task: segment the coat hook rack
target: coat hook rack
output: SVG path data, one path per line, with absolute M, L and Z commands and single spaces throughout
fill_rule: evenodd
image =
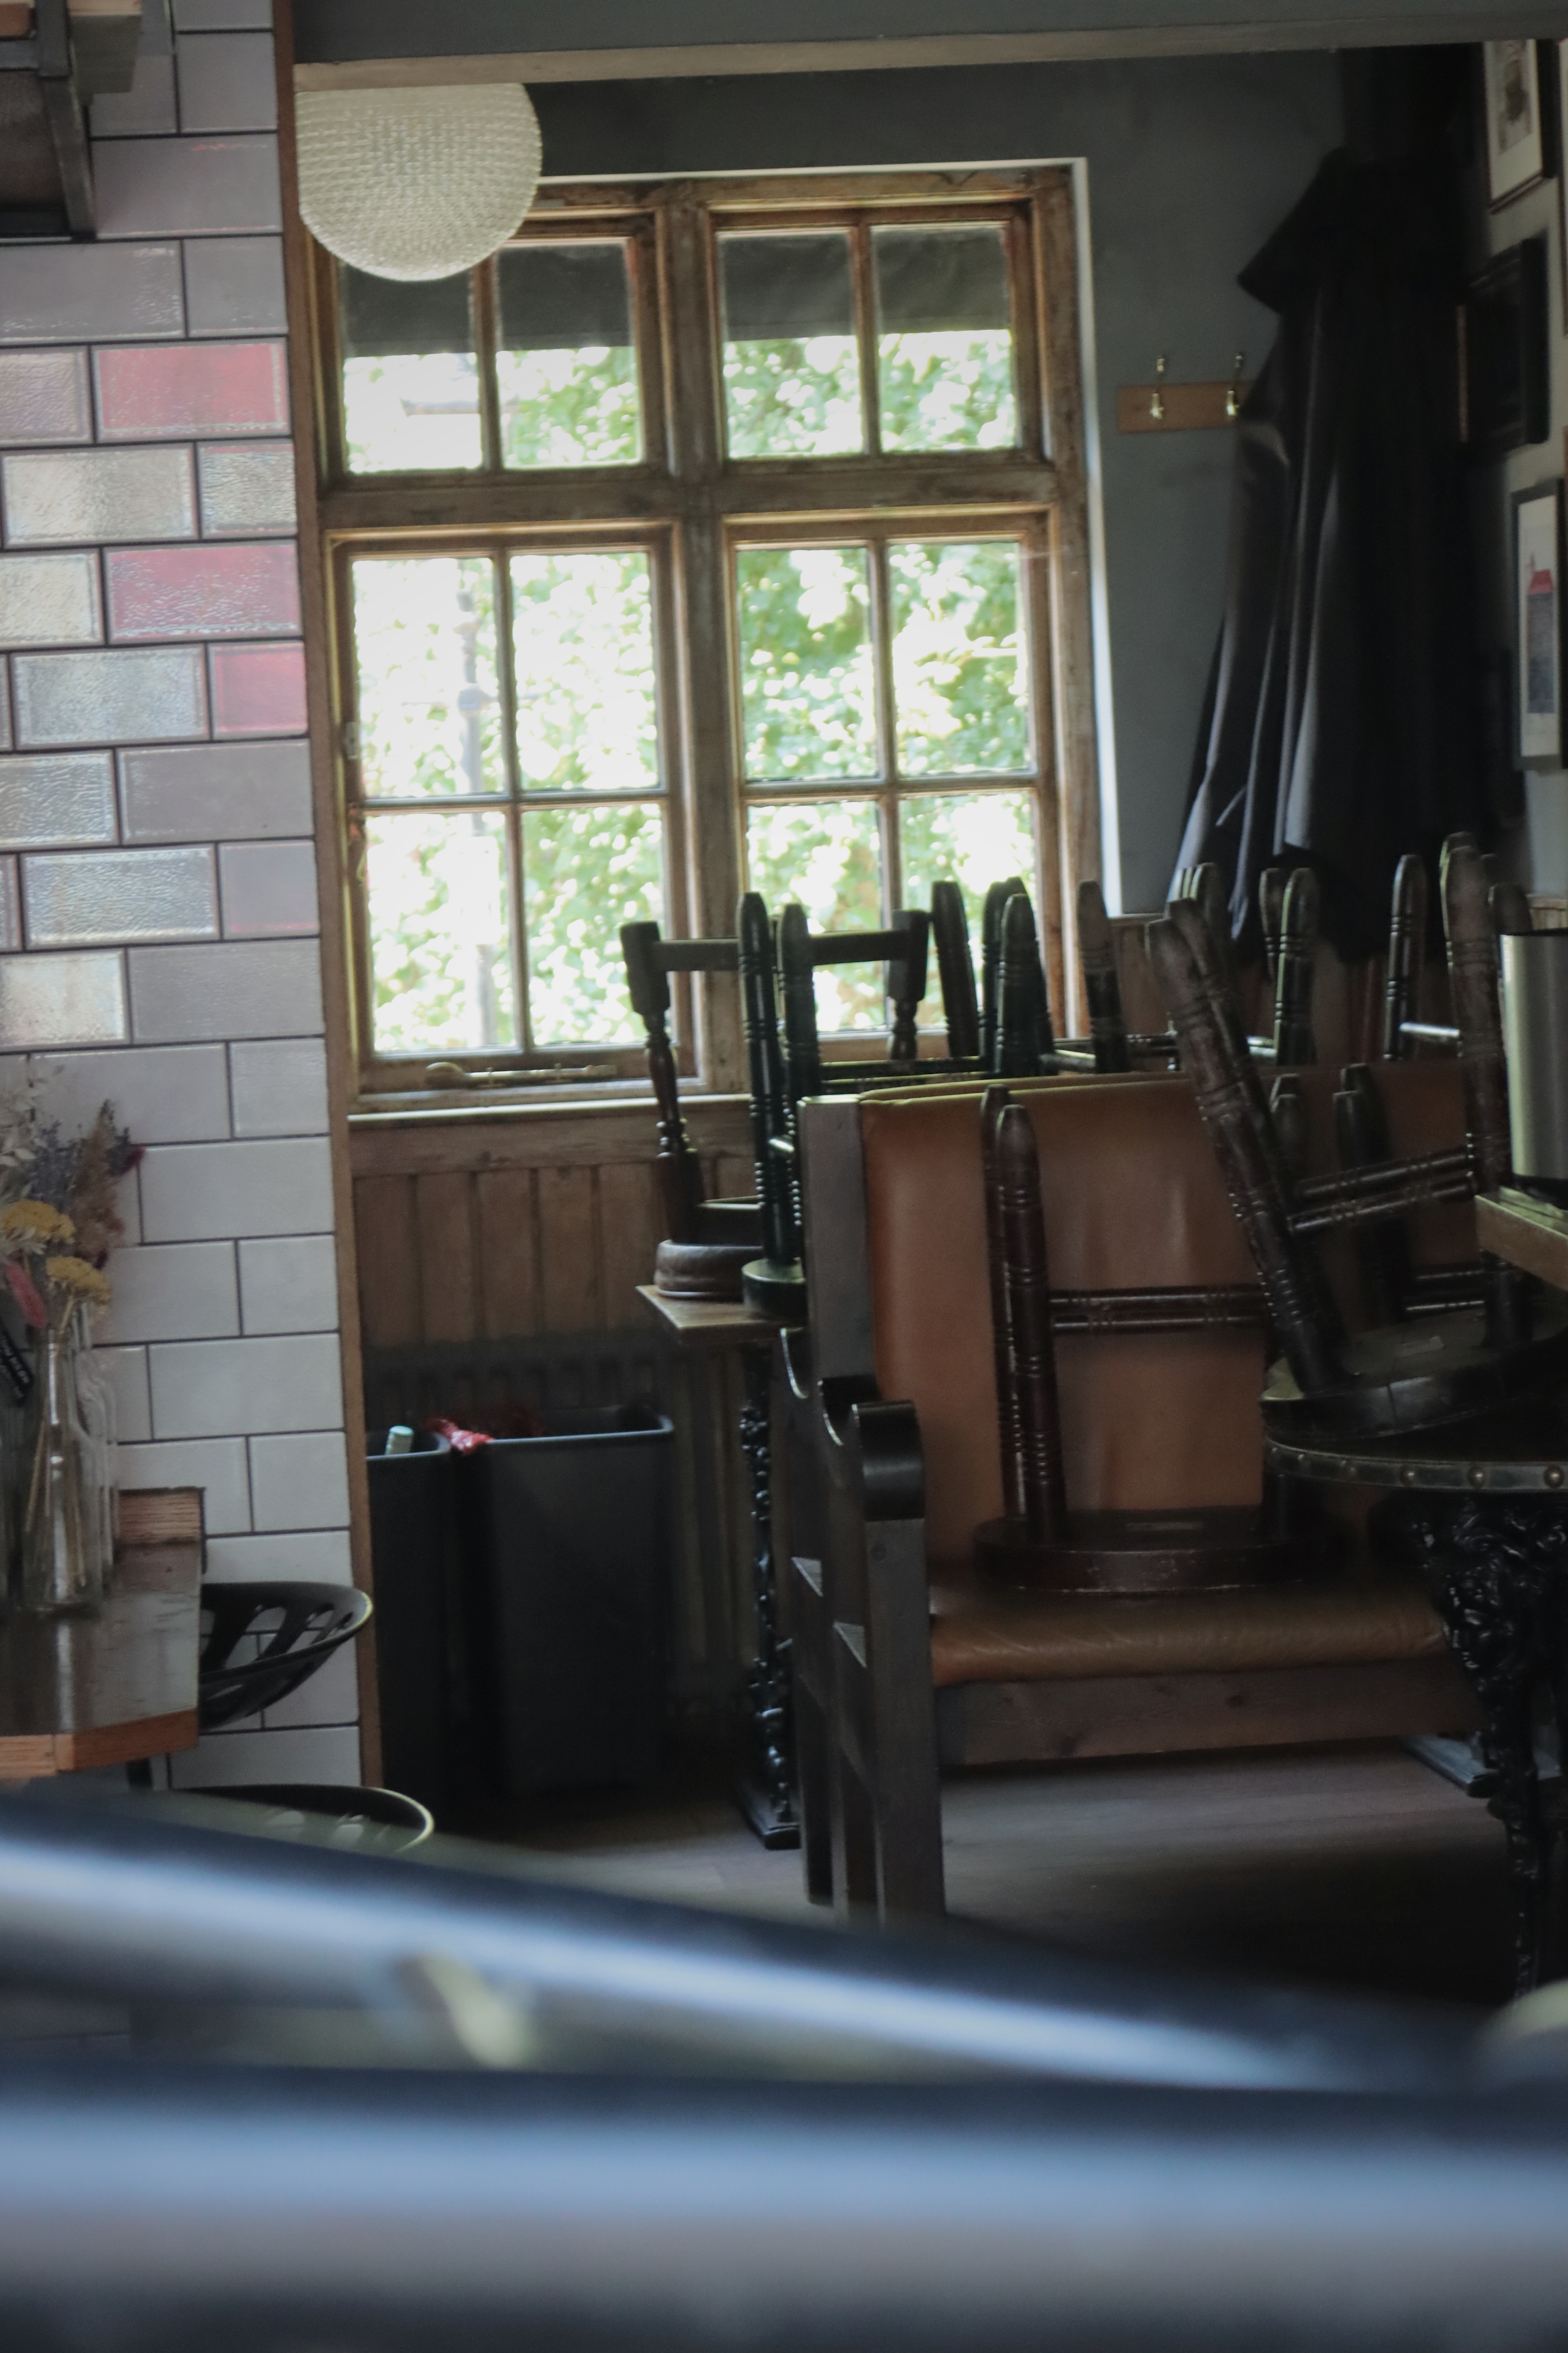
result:
M 1147 433 L 1215 429 L 1236 423 L 1252 385 L 1245 375 L 1245 353 L 1237 352 L 1229 381 L 1174 383 L 1169 380 L 1167 354 L 1158 355 L 1152 383 L 1118 387 L 1117 425 L 1121 433 Z

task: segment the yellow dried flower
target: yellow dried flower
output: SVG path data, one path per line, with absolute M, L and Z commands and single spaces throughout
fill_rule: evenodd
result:
M 76 1229 L 70 1218 L 45 1202 L 23 1198 L 0 1209 L 0 1244 L 36 1250 L 50 1244 L 70 1244 L 76 1240 Z
M 45 1271 L 50 1283 L 78 1299 L 98 1307 L 108 1306 L 111 1296 L 111 1286 L 106 1275 L 81 1258 L 69 1255 L 50 1256 L 45 1261 Z

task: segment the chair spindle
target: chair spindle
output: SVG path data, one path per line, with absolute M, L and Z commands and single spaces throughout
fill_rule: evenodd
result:
M 1394 875 L 1387 959 L 1382 1043 L 1383 1059 L 1393 1060 L 1408 1059 L 1415 1043 L 1404 1034 L 1404 1024 L 1418 1018 L 1426 936 L 1428 889 L 1426 861 L 1412 853 L 1400 859 Z
M 1132 1065 L 1116 962 L 1115 941 L 1100 881 L 1088 880 L 1079 885 L 1077 908 L 1079 954 L 1097 1071 L 1107 1074 L 1129 1072 Z

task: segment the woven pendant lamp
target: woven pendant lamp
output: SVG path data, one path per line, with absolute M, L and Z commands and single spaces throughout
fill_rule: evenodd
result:
M 472 267 L 498 249 L 519 227 L 534 197 L 542 160 L 537 118 L 524 87 L 511 84 L 300 92 L 297 102 L 299 191 L 301 215 L 314 236 L 331 253 L 366 273 L 403 281 L 437 279 Z

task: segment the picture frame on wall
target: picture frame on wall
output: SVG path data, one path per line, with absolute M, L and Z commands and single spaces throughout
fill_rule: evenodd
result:
M 1515 720 L 1517 758 L 1521 766 L 1558 770 L 1563 765 L 1563 483 L 1559 479 L 1515 494 L 1512 501 L 1516 659 Z
M 1489 203 L 1494 210 L 1509 203 L 1547 177 L 1550 163 L 1538 46 L 1532 39 L 1489 41 L 1483 45 L 1486 133 Z
M 1546 441 L 1551 430 L 1550 335 L 1547 235 L 1542 232 L 1503 250 L 1469 281 L 1460 312 L 1459 438 L 1476 462 L 1497 460 L 1521 448 Z

